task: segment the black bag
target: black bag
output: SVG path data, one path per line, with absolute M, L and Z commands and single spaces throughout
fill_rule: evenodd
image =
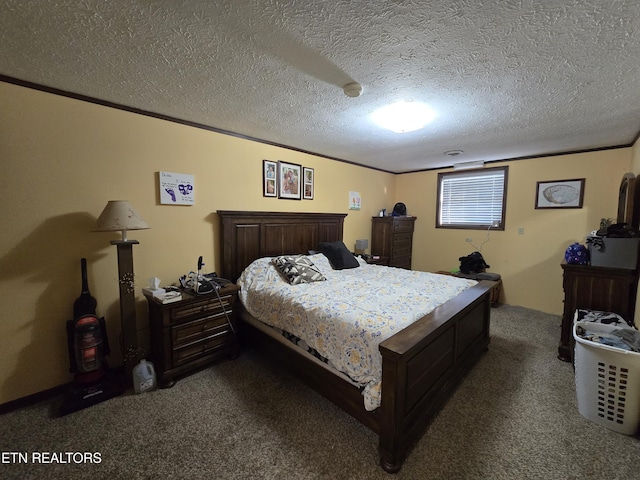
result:
M 401 202 L 399 202 L 394 205 L 394 208 L 392 212 L 392 216 L 406 216 L 407 214 L 407 209 L 405 204 Z
M 461 257 L 459 259 L 460 263 L 460 271 L 465 274 L 475 274 L 483 272 L 490 267 L 484 260 L 480 252 L 476 251 L 467 256 Z

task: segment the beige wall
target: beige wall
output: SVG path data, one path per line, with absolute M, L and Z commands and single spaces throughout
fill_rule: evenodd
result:
M 631 148 L 500 163 L 494 165 L 509 165 L 509 169 L 505 231 L 490 231 L 489 241 L 482 246 L 482 254 L 491 267 L 489 271 L 501 274 L 503 281 L 503 302 L 526 307 L 561 315 L 563 295 L 561 263 L 567 246 L 574 242 L 584 243 L 587 233 L 598 228 L 601 217 L 616 217 L 618 188 L 623 175 L 630 168 Z M 459 267 L 459 257 L 471 253 L 475 249 L 464 240 L 470 237 L 478 248 L 487 238 L 487 231 L 435 229 L 435 205 L 437 194 L 437 171 L 398 175 L 396 186 L 399 199 L 406 203 L 410 214 L 417 216 L 413 255 L 413 268 L 426 271 L 449 270 Z M 537 181 L 559 180 L 585 177 L 584 209 L 535 209 L 534 205 Z M 517 234 L 520 227 L 524 229 L 524 235 Z
M 73 301 L 80 293 L 80 257 L 88 259 L 90 290 L 98 302 L 98 314 L 106 316 L 115 365 L 121 362 L 117 335 L 120 330 L 116 248 L 108 243 L 119 235 L 89 232 L 108 200 L 128 199 L 152 229 L 128 233 L 141 244 L 133 246 L 140 335 L 146 339 L 146 305 L 140 290 L 152 275 L 169 284 L 196 266 L 198 255 L 202 255 L 210 272 L 218 263 L 218 210 L 348 212 L 345 222 L 345 243 L 352 247 L 357 238 L 370 238 L 370 219 L 380 208 L 393 206 L 395 195 L 395 179 L 393 175 L 292 151 L 11 85 L 0 82 L 0 157 L 3 171 L 0 180 L 0 208 L 3 230 L 0 240 L 0 303 L 3 307 L 0 340 L 0 404 L 71 381 L 66 350 L 65 322 L 71 314 Z M 262 159 L 283 160 L 315 168 L 315 200 L 283 200 L 262 197 Z M 158 204 L 157 171 L 192 174 L 195 178 L 195 206 L 170 206 Z M 348 211 L 349 190 L 361 192 L 362 211 Z
M 108 243 L 119 235 L 89 232 L 108 200 L 128 199 L 152 228 L 128 235 L 141 243 L 133 247 L 140 340 L 147 339 L 146 306 L 140 291 L 149 276 L 157 276 L 169 284 L 194 267 L 200 254 L 211 271 L 219 262 L 217 210 L 307 211 L 348 213 L 345 223 L 345 243 L 351 248 L 357 238 L 370 238 L 370 218 L 381 208 L 391 209 L 396 201 L 406 202 L 410 214 L 417 216 L 413 267 L 422 270 L 454 269 L 459 265 L 458 257 L 472 251 L 464 239 L 471 236 L 477 246 L 487 237 L 485 232 L 434 229 L 437 171 L 396 176 L 331 160 L 19 87 L 0 82 L 0 157 L 4 171 L 0 177 L 0 216 L 4 228 L 0 240 L 0 304 L 3 310 L 0 331 L 0 404 L 70 382 L 64 326 L 80 289 L 79 258 L 88 258 L 90 291 L 98 301 L 98 314 L 107 318 L 114 366 L 121 362 L 118 340 L 120 330 L 116 249 Z M 560 314 L 562 299 L 560 260 L 568 243 L 584 240 L 585 234 L 597 227 L 600 217 L 615 216 L 618 184 L 633 162 L 633 172 L 640 172 L 640 152 L 632 148 L 507 163 L 510 167 L 506 231 L 492 232 L 482 251 L 493 271 L 503 274 L 505 302 Z M 316 191 L 314 201 L 281 200 L 262 197 L 262 159 L 287 161 L 315 168 Z M 534 210 L 535 181 L 586 177 L 585 208 L 578 210 Z M 195 178 L 195 206 L 168 206 L 158 204 L 157 171 L 193 174 Z M 360 191 L 363 201 L 361 211 L 348 211 L 348 191 Z M 517 227 L 525 228 L 525 235 L 517 235 Z

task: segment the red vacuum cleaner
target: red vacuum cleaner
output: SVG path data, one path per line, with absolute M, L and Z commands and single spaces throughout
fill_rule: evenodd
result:
M 70 366 L 70 372 L 74 374 L 74 380 L 66 392 L 60 414 L 65 415 L 96 404 L 119 395 L 124 391 L 122 386 L 108 366 L 106 357 L 110 352 L 104 317 L 98 318 L 96 314 L 97 301 L 90 293 L 88 286 L 86 260 L 82 257 L 81 262 L 82 288 L 80 296 L 74 301 L 73 310 L 73 319 L 66 322 L 67 338 Z

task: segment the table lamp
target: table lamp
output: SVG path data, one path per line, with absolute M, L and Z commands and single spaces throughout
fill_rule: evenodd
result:
M 364 254 L 366 250 L 368 247 L 368 239 L 359 239 L 361 240 L 356 240 L 355 249 L 355 253 L 358 254 Z

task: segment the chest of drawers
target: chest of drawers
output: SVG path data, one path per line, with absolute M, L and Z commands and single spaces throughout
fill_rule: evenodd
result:
M 389 259 L 388 265 L 409 269 L 411 269 L 412 249 L 412 242 L 414 227 L 414 223 L 417 217 L 372 217 L 372 238 L 371 251 L 372 255 L 378 256 Z
M 168 387 L 174 384 L 176 378 L 223 357 L 234 357 L 238 355 L 239 350 L 235 328 L 235 315 L 238 285 L 229 285 L 218 291 L 219 297 L 215 292 L 199 296 L 183 293 L 180 301 L 163 304 L 152 298 L 148 298 L 150 329 L 151 353 L 160 387 Z

